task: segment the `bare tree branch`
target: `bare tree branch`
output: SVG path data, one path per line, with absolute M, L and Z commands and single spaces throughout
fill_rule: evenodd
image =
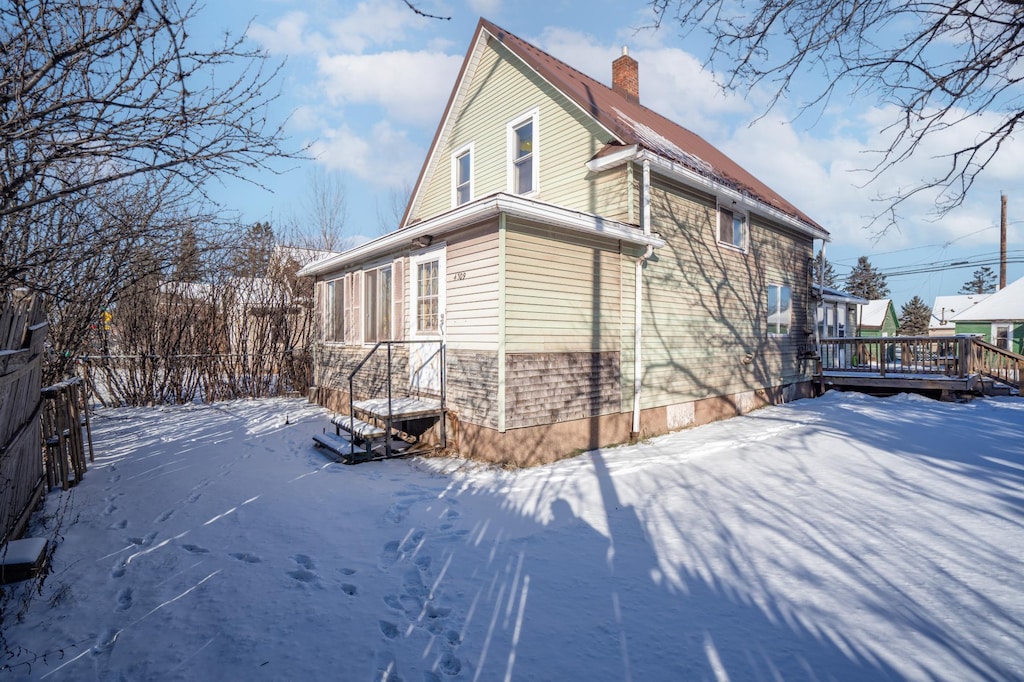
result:
M 873 179 L 922 152 L 926 141 L 958 129 L 985 131 L 940 156 L 935 176 L 883 196 L 891 221 L 902 203 L 926 191 L 937 191 L 936 213 L 941 216 L 962 203 L 980 174 L 1020 129 L 1024 112 L 1020 59 L 1024 54 L 1024 0 L 907 0 L 766 0 L 651 0 L 656 26 L 672 20 L 688 30 L 703 29 L 713 38 L 708 64 L 724 61 L 724 87 L 734 89 L 766 85 L 773 94 L 768 110 L 790 94 L 795 81 L 809 73 L 826 79 L 818 93 L 802 105 L 802 112 L 822 107 L 833 96 L 840 81 L 849 84 L 855 94 L 876 97 L 880 106 L 893 106 L 902 113 L 886 130 L 890 137 L 878 163 L 869 168 Z

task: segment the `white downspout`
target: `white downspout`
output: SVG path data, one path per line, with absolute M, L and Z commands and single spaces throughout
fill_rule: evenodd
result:
M 644 255 L 637 259 L 635 263 L 634 348 L 634 365 L 633 408 L 631 432 L 631 440 L 638 440 L 640 433 L 640 420 L 641 398 L 643 368 L 641 347 L 642 339 L 642 276 L 644 263 L 653 254 L 653 246 L 648 244 Z M 650 162 L 645 159 L 643 165 L 641 192 L 641 212 L 640 221 L 644 236 L 651 235 L 650 194 Z

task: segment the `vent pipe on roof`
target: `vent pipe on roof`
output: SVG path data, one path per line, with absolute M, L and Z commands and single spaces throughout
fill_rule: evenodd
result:
M 622 55 L 612 63 L 612 90 L 632 101 L 639 103 L 639 87 L 638 62 L 628 55 L 628 48 L 624 46 L 622 50 Z

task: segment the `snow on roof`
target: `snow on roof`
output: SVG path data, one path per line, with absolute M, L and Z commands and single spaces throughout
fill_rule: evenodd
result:
M 811 286 L 816 290 L 820 291 L 822 299 L 827 301 L 851 303 L 857 305 L 864 305 L 868 303 L 868 300 L 854 295 L 834 287 L 825 286 L 823 287 L 817 284 Z
M 861 308 L 861 327 L 881 327 L 884 323 L 886 312 L 891 304 L 891 299 L 880 299 L 876 300 L 870 300 Z
M 963 294 L 959 295 L 937 296 L 932 307 L 930 329 L 945 329 L 952 330 L 956 327 L 952 318 L 960 313 L 964 312 L 990 296 L 992 294 Z
M 990 295 L 983 301 L 955 316 L 955 321 L 1020 320 L 1024 320 L 1024 278 L 1021 278 L 995 293 Z

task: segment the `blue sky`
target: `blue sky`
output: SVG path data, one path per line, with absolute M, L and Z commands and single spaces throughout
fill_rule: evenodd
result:
M 722 93 L 703 64 L 707 46 L 699 34 L 682 35 L 675 25 L 649 30 L 653 18 L 645 1 L 557 0 L 525 3 L 502 0 L 422 0 L 415 4 L 427 13 L 452 17 L 447 22 L 419 17 L 401 0 L 368 0 L 359 3 L 330 0 L 222 0 L 203 9 L 204 26 L 197 39 L 215 39 L 220 32 L 242 33 L 278 61 L 283 60 L 279 97 L 269 113 L 276 122 L 285 120 L 291 146 L 307 146 L 313 159 L 280 165 L 279 172 L 251 176 L 271 192 L 238 181 L 211 188 L 211 195 L 226 208 L 238 211 L 244 221 L 268 220 L 277 225 L 303 217 L 311 174 L 318 171 L 345 187 L 347 236 L 375 236 L 396 226 L 395 203 L 414 183 L 480 15 L 602 82 L 610 82 L 610 64 L 626 44 L 640 65 L 641 102 L 705 137 L 833 233 L 825 253 L 842 278 L 862 254 L 883 271 L 924 267 L 934 263 L 998 259 L 1000 193 L 1008 194 L 1010 256 L 1024 257 L 1024 146 L 1016 140 L 989 166 L 963 207 L 936 221 L 928 196 L 904 206 L 898 226 L 879 239 L 866 225 L 881 208 L 875 197 L 895 187 L 907 187 L 934 173 L 945 145 L 969 138 L 971 131 L 962 131 L 925 147 L 917 156 L 872 183 L 861 169 L 872 164 L 869 150 L 888 146 L 882 130 L 894 113 L 867 98 L 833 98 L 826 109 L 813 116 L 796 117 L 801 97 L 812 97 L 822 83 L 812 75 L 797 84 L 791 98 L 764 115 L 770 91 Z M 930 304 L 936 295 L 955 294 L 977 266 L 888 278 L 897 309 L 916 293 Z M 1009 265 L 1008 282 L 1024 276 L 1024 264 Z

